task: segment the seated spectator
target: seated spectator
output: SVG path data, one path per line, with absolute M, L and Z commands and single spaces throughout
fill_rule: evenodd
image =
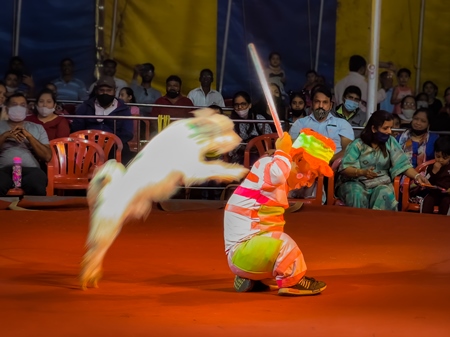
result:
M 102 67 L 100 70 L 101 77 L 113 77 L 114 80 L 116 84 L 116 96 L 118 97 L 119 94 L 122 88 L 127 87 L 127 83 L 123 80 L 116 77 L 115 77 L 117 65 L 117 61 L 110 59 L 105 59 L 102 63 Z M 93 91 L 96 84 L 96 82 L 93 82 L 89 88 L 88 92 L 89 94 Z
M 6 85 L 2 82 L 0 82 L 0 120 L 7 120 L 8 118 L 5 106 L 4 104 L 6 99 Z
M 52 81 L 52 83 L 56 86 L 57 90 L 57 100 L 82 101 L 86 100 L 88 96 L 85 83 L 81 80 L 74 77 L 74 62 L 71 58 L 66 58 L 60 61 L 60 65 L 61 77 Z
M 306 77 L 306 82 L 304 85 L 302 89 L 309 93 L 310 94 L 313 87 L 317 85 L 317 79 L 318 75 L 316 71 L 312 69 L 311 69 L 307 71 L 305 75 Z
M 287 122 L 287 110 L 282 97 L 280 89 L 277 84 L 273 83 L 269 83 L 269 87 L 271 92 L 272 97 L 279 119 L 286 130 L 288 129 Z M 262 115 L 265 119 L 269 120 L 273 120 L 273 117 L 268 105 L 266 98 L 263 96 L 261 100 L 254 105 L 253 104 L 252 110 L 257 114 Z M 276 132 L 275 124 L 270 124 L 272 132 Z
M 394 90 L 391 98 L 391 102 L 394 106 L 394 110 L 393 112 L 397 114 L 401 114 L 402 107 L 401 104 L 403 102 L 403 98 L 407 96 L 414 96 L 414 90 L 410 87 L 409 82 L 411 75 L 411 71 L 406 68 L 400 68 L 397 73 L 397 77 L 398 85 L 394 87 Z
M 224 112 L 221 106 L 216 105 L 212 104 L 214 105 L 210 105 L 209 108 L 213 109 L 217 114 L 222 114 L 223 116 Z
M 294 92 L 290 94 L 290 108 L 288 114 L 288 121 L 293 124 L 294 123 L 299 119 L 307 116 L 306 107 L 306 98 L 302 93 L 296 92 Z
M 266 77 L 269 83 L 273 83 L 278 85 L 280 91 L 283 98 L 286 96 L 285 88 L 284 87 L 286 83 L 286 79 L 285 72 L 281 66 L 281 55 L 276 52 L 271 52 L 268 59 L 269 60 L 269 64 L 265 71 Z
M 422 91 L 427 94 L 428 98 L 428 107 L 430 111 L 432 120 L 438 115 L 442 108 L 442 103 L 437 97 L 438 92 L 438 88 L 436 84 L 431 81 L 427 81 L 423 83 Z
M 57 138 L 68 137 L 70 134 L 70 129 L 68 120 L 66 118 L 59 116 L 55 113 L 57 104 L 55 94 L 49 89 L 44 89 L 37 95 L 35 107 L 32 115 L 26 117 L 26 121 L 32 122 L 37 124 L 42 125 L 47 133 L 49 141 Z
M 401 127 L 401 120 L 398 114 L 392 114 L 393 120 L 393 129 L 400 129 Z M 400 131 L 392 131 L 392 137 L 396 138 L 397 140 L 398 135 L 402 134 L 401 133 Z
M 359 208 L 367 208 L 379 210 L 397 210 L 397 203 L 392 182 L 397 175 L 404 174 L 412 179 L 416 179 L 423 183 L 428 183 L 427 179 L 415 171 L 407 157 L 396 140 L 391 135 L 393 124 L 393 117 L 389 112 L 378 110 L 372 114 L 360 137 L 351 143 L 346 150 L 339 169 L 339 173 L 336 189 L 336 194 L 347 206 Z
M 335 113 L 336 117 L 345 119 L 353 127 L 361 127 L 365 125 L 366 119 L 366 113 L 362 111 L 359 107 L 361 100 L 361 90 L 356 86 L 350 86 L 345 89 L 343 96 L 343 104 L 338 106 L 337 107 Z M 353 129 L 355 138 L 359 137 L 362 130 L 357 130 Z
M 233 104 L 234 110 L 229 117 L 235 121 L 235 131 L 241 138 L 243 143 L 234 150 L 229 153 L 230 158 L 230 162 L 243 164 L 246 144 L 252 139 L 260 135 L 273 133 L 269 123 L 239 123 L 238 120 L 265 120 L 264 116 L 261 115 L 252 110 L 252 105 L 250 95 L 244 91 L 239 91 L 233 95 Z M 249 160 L 252 165 L 260 156 L 256 154 Z
M 10 72 L 17 74 L 18 78 L 18 87 L 17 92 L 23 93 L 28 97 L 34 97 L 34 91 L 35 87 L 33 79 L 31 74 L 26 68 L 25 63 L 22 58 L 18 56 L 15 56 L 10 59 L 8 70 Z
M 143 63 L 135 66 L 132 80 L 129 87 L 133 90 L 135 97 L 136 103 L 147 104 L 153 104 L 157 99 L 161 97 L 161 93 L 157 90 L 151 87 L 152 81 L 155 75 L 155 69 L 152 63 Z M 143 116 L 150 116 L 150 112 L 152 111 L 152 107 L 141 107 L 140 111 Z M 138 75 L 142 76 L 141 77 L 141 84 L 139 85 L 137 81 Z
M 45 172 L 41 170 L 39 161 L 48 162 L 52 156 L 48 138 L 44 128 L 40 125 L 25 120 L 28 102 L 22 93 L 17 93 L 12 95 L 7 99 L 6 104 L 8 119 L 0 121 L 0 196 L 5 196 L 9 189 L 13 187 L 12 172 L 13 161 L 14 157 L 20 157 L 22 161 L 22 188 L 26 195 L 46 195 L 47 176 Z
M 166 105 L 174 105 L 181 106 L 192 107 L 193 105 L 192 101 L 181 93 L 182 85 L 181 78 L 175 75 L 170 75 L 166 80 L 166 95 L 159 98 L 155 101 L 155 104 Z M 150 115 L 156 117 L 159 115 L 169 115 L 173 118 L 189 118 L 194 116 L 189 112 L 193 109 L 177 108 L 154 107 Z
M 449 87 L 445 90 L 444 94 L 445 104 L 441 109 L 439 113 L 432 119 L 431 126 L 431 130 L 436 131 L 450 131 L 450 87 Z
M 118 97 L 124 101 L 126 103 L 136 103 L 136 102 L 133 90 L 129 87 L 123 87 L 120 91 L 120 92 Z M 135 116 L 139 116 L 140 112 L 139 107 L 135 106 L 129 106 L 131 114 L 131 115 Z
M 427 190 L 427 193 L 424 198 L 421 205 L 421 213 L 434 213 L 434 206 L 438 206 L 439 212 L 437 213 L 444 215 L 450 215 L 450 138 L 447 136 L 441 136 L 434 144 L 435 164 L 427 166 L 426 176 L 429 180 L 430 184 L 442 188 L 447 191 L 444 192 L 440 190 L 436 189 Z
M 333 140 L 336 145 L 336 150 L 331 162 L 340 157 L 342 157 L 347 146 L 354 138 L 354 133 L 350 124 L 344 119 L 335 117 L 332 111 L 332 104 L 331 100 L 332 96 L 331 92 L 326 86 L 316 86 L 313 92 L 311 114 L 304 118 L 298 119 L 292 126 L 289 132 L 292 139 L 297 139 L 303 128 L 309 128 Z
M 133 125 L 132 120 L 118 119 L 102 119 L 101 116 L 132 116 L 129 107 L 120 99 L 115 98 L 115 89 L 116 85 L 113 77 L 103 77 L 98 80 L 96 86 L 96 96 L 82 103 L 77 109 L 76 114 L 83 116 L 90 115 L 98 117 L 89 119 L 75 118 L 71 125 L 72 132 L 92 129 L 105 131 L 111 133 L 115 133 L 121 140 L 123 144 L 122 157 L 122 161 L 125 165 L 131 159 L 132 155 L 128 143 L 133 137 Z M 109 154 L 113 157 L 113 152 Z
M 209 69 L 203 69 L 200 73 L 199 81 L 201 85 L 197 88 L 192 90 L 188 93 L 187 97 L 193 102 L 194 106 L 203 107 L 213 105 L 217 105 L 221 107 L 225 106 L 224 100 L 222 96 L 218 91 L 211 89 L 211 85 L 214 79 L 213 76 L 213 72 Z
M 417 94 L 415 98 L 416 99 L 416 103 L 417 109 L 424 108 L 428 108 L 429 104 L 428 103 L 428 96 L 426 93 L 422 92 L 418 94 Z M 431 114 L 430 115 L 431 117 Z
M 394 109 L 394 105 L 392 103 L 391 105 L 391 100 L 393 92 L 393 75 L 392 71 L 383 71 L 379 76 L 379 80 L 381 88 L 385 91 L 386 95 L 385 99 L 381 101 L 380 102 L 380 110 L 384 110 L 393 113 Z
M 412 120 L 412 118 L 416 110 L 416 102 L 415 97 L 411 95 L 408 95 L 402 98 L 400 105 L 401 109 L 399 114 L 398 114 L 401 120 L 401 126 L 404 127 L 409 127 Z
M 405 153 L 414 168 L 424 163 L 425 162 L 434 158 L 434 144 L 439 135 L 433 133 L 429 133 L 430 120 L 429 116 L 431 116 L 427 108 L 420 108 L 414 113 L 410 127 L 400 135 L 399 135 L 397 139 L 402 149 Z
M 4 80 L 6 87 L 6 97 L 9 97 L 14 94 L 19 92 L 19 87 L 18 89 L 19 83 L 19 76 L 16 72 L 8 71 L 5 75 L 5 82 Z

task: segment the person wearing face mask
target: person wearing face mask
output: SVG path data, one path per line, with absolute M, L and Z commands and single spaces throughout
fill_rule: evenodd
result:
M 391 136 L 393 124 L 393 116 L 388 112 L 381 109 L 372 114 L 360 137 L 352 142 L 347 148 L 341 162 L 336 188 L 336 194 L 347 206 L 359 208 L 366 208 L 380 210 L 397 210 L 398 201 L 396 199 L 392 182 L 396 176 L 403 174 L 421 183 L 429 183 L 427 179 L 418 173 L 414 168 L 396 140 Z
M 5 196 L 9 189 L 13 187 L 12 172 L 13 161 L 14 157 L 20 157 L 22 161 L 22 188 L 26 195 L 46 195 L 47 175 L 40 167 L 40 162 L 48 162 L 52 155 L 47 134 L 42 126 L 25 120 L 28 102 L 22 93 L 16 93 L 7 98 L 6 105 L 8 120 L 0 120 L 0 197 Z
M 366 119 L 366 114 L 359 107 L 361 100 L 361 90 L 356 86 L 350 86 L 345 89 L 343 99 L 343 104 L 337 107 L 335 113 L 336 117 L 345 119 L 353 127 L 360 127 L 364 126 Z M 359 137 L 362 130 L 354 130 L 355 138 Z
M 279 119 L 282 124 L 284 129 L 286 130 L 288 129 L 287 120 L 287 110 L 285 105 L 283 101 L 282 95 L 280 89 L 278 85 L 274 83 L 269 83 L 269 86 L 273 100 Z M 265 97 L 263 97 L 253 106 L 252 110 L 257 114 L 262 115 L 265 119 L 269 120 L 273 120 L 273 118 L 268 105 L 267 101 Z M 270 124 L 271 129 L 275 134 L 276 129 L 274 124 Z
M 114 133 L 120 138 L 123 144 L 122 156 L 124 165 L 132 158 L 132 154 L 129 148 L 128 142 L 133 138 L 133 124 L 131 119 L 103 119 L 102 116 L 131 116 L 130 108 L 122 100 L 115 97 L 115 91 L 116 85 L 113 77 L 102 77 L 97 81 L 95 95 L 94 97 L 83 102 L 76 111 L 76 115 L 86 116 L 85 115 L 95 116 L 95 118 L 83 119 L 79 118 L 75 118 L 71 124 L 71 128 L 72 132 L 83 130 L 94 129 Z M 113 151 L 109 154 L 113 156 Z
M 38 124 L 42 125 L 47 133 L 49 140 L 52 140 L 56 138 L 68 137 L 70 134 L 70 130 L 69 123 L 67 119 L 54 113 L 57 105 L 56 100 L 56 95 L 49 89 L 43 89 L 38 95 L 36 99 L 36 103 L 34 111 L 32 115 L 26 117 L 26 121 L 29 121 Z
M 409 129 L 405 131 L 397 137 L 398 142 L 409 159 L 414 168 L 434 158 L 434 143 L 439 136 L 437 134 L 429 132 L 430 122 L 430 111 L 426 108 L 419 108 L 413 115 L 412 121 Z
M 252 139 L 263 134 L 269 134 L 273 132 L 269 123 L 242 123 L 238 120 L 267 120 L 264 116 L 258 113 L 253 109 L 250 95 L 244 91 L 239 91 L 233 95 L 233 103 L 234 111 L 231 111 L 230 118 L 235 121 L 235 132 L 242 138 L 242 144 L 229 153 L 230 162 L 243 164 L 246 144 Z M 253 164 L 260 156 L 256 153 L 250 153 L 250 164 Z
M 289 132 L 292 139 L 296 139 L 302 130 L 302 129 L 307 128 L 311 129 L 333 140 L 336 146 L 335 154 L 331 161 L 333 161 L 342 156 L 347 146 L 354 138 L 354 133 L 352 127 L 345 119 L 336 117 L 332 111 L 333 105 L 331 100 L 332 96 L 330 89 L 322 85 L 314 87 L 312 94 L 312 99 L 311 114 L 304 118 L 298 119 L 292 126 Z
M 301 93 L 298 92 L 294 92 L 290 94 L 290 103 L 288 115 L 288 119 L 291 124 L 295 123 L 298 119 L 303 118 L 307 116 L 306 105 L 306 96 Z
M 400 112 L 399 116 L 401 119 L 401 123 L 402 127 L 409 127 L 412 120 L 413 115 L 416 110 L 416 101 L 415 97 L 411 95 L 407 95 L 402 99 L 400 104 L 401 108 L 401 114 Z

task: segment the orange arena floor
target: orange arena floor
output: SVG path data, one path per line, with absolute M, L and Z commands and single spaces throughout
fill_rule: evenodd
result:
M 228 268 L 223 250 L 223 209 L 171 212 L 154 209 L 146 221 L 134 221 L 126 225 L 106 257 L 104 276 L 99 289 L 79 290 L 77 276 L 88 228 L 88 210 L 82 207 L 75 209 L 49 209 L 45 211 L 0 211 L 0 337 L 27 336 L 259 336 L 396 336 L 450 336 L 450 220 L 446 216 L 411 214 L 364 210 L 327 206 L 318 207 L 305 205 L 299 212 L 286 215 L 287 224 L 285 231 L 295 239 L 304 253 L 309 269 L 308 275 L 326 281 L 329 287 L 320 295 L 308 297 L 278 297 L 276 291 L 257 293 L 236 293 L 233 288 L 233 276 Z

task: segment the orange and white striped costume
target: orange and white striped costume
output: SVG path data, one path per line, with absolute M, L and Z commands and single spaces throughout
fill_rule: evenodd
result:
M 289 206 L 287 196 L 289 190 L 287 182 L 291 169 L 291 156 L 278 149 L 272 157 L 263 157 L 255 163 L 246 178 L 230 198 L 225 209 L 224 227 L 225 235 L 225 248 L 230 268 L 235 274 L 241 277 L 254 280 L 276 279 L 279 287 L 290 287 L 297 284 L 306 272 L 306 265 L 301 251 L 293 239 L 284 232 L 284 210 Z

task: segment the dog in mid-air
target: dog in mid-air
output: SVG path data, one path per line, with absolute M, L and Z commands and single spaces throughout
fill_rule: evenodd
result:
M 133 218 L 146 218 L 151 211 L 152 203 L 166 200 L 176 193 L 179 187 L 203 183 L 209 180 L 227 182 L 238 181 L 246 175 L 248 170 L 241 165 L 226 163 L 220 160 L 207 161 L 205 155 L 217 155 L 229 152 L 240 144 L 241 139 L 234 131 L 234 123 L 227 116 L 216 114 L 212 109 L 202 109 L 194 112 L 194 118 L 184 119 L 172 123 L 148 143 L 145 147 L 126 168 L 114 160 L 107 161 L 95 174 L 89 185 L 87 196 L 90 212 L 90 227 L 86 244 L 87 250 L 82 261 L 80 279 L 82 288 L 97 287 L 102 274 L 102 265 L 105 254 L 127 220 Z

